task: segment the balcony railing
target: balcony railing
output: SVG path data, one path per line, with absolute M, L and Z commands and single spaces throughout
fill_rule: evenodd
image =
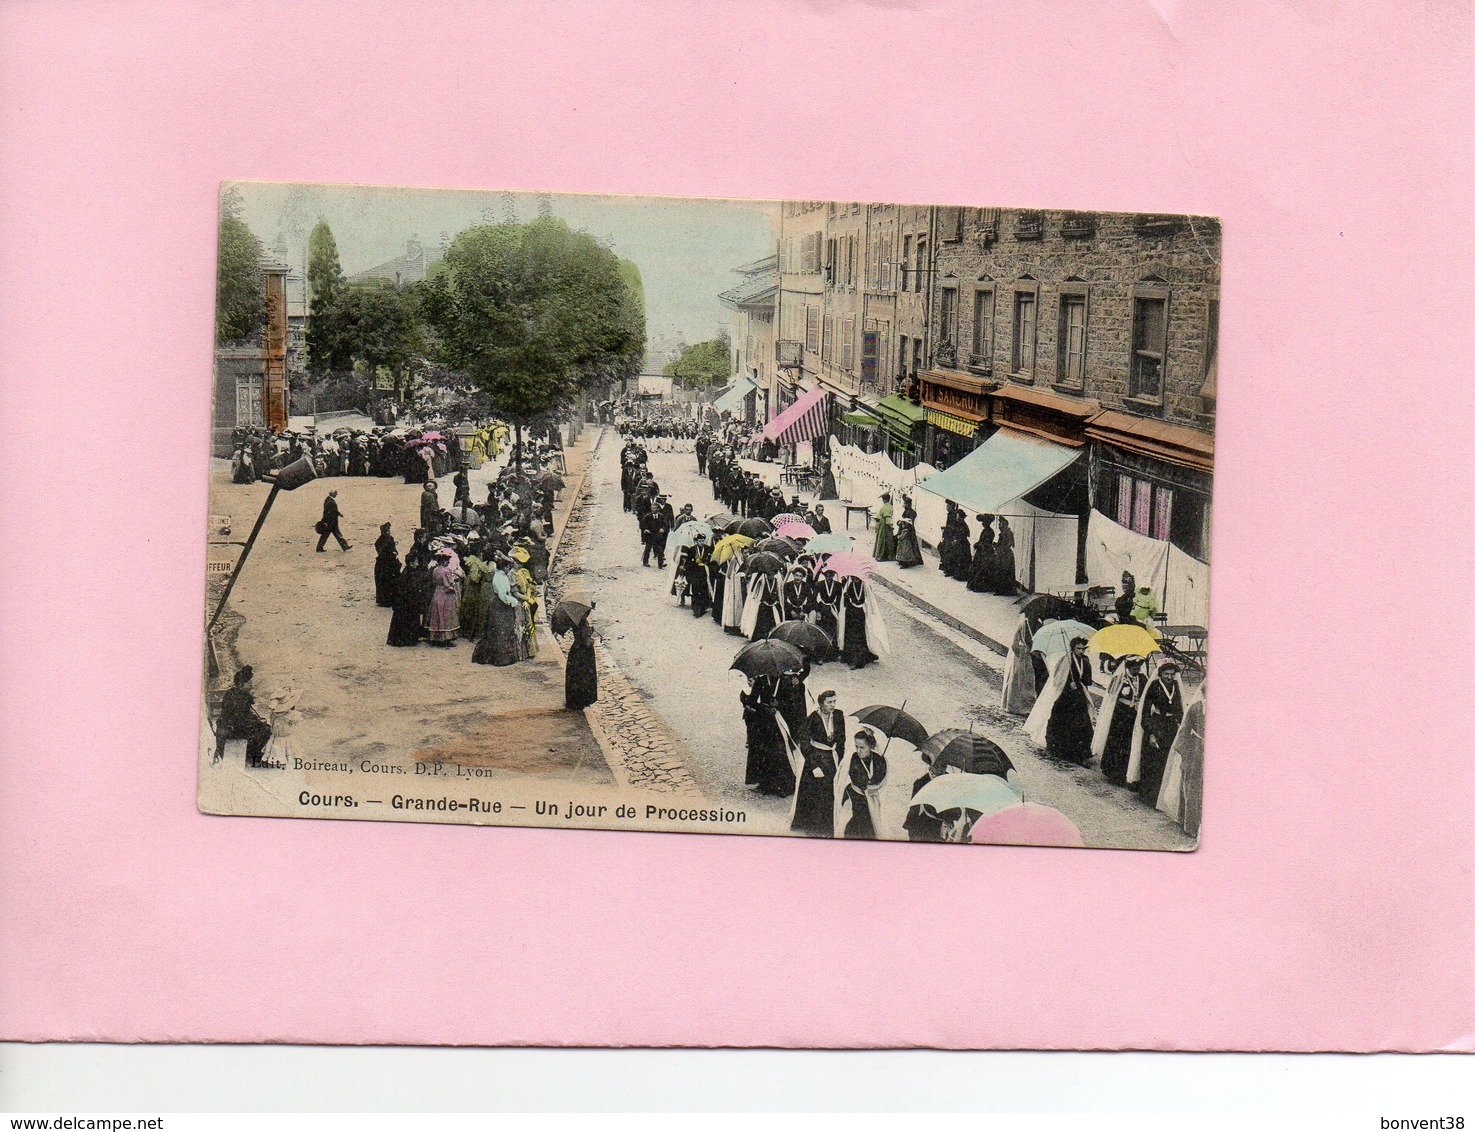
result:
M 1044 232 L 1044 214 L 1040 211 L 1021 211 L 1016 218 L 1014 233 L 1016 239 L 1023 240 L 1029 240 L 1042 239 Z
M 803 360 L 804 342 L 789 340 L 778 340 L 776 344 L 776 364 L 781 367 L 795 367 L 802 366 Z
M 1063 237 L 1080 239 L 1095 237 L 1097 229 L 1096 215 L 1089 213 L 1069 213 L 1065 216 L 1062 226 L 1062 233 Z

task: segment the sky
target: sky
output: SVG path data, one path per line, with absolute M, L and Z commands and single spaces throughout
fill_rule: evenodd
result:
M 774 253 L 778 202 L 655 197 L 633 197 L 338 185 L 236 182 L 244 206 L 243 219 L 269 250 L 284 240 L 288 262 L 301 271 L 309 231 L 322 218 L 333 230 L 344 274 L 350 275 L 404 254 L 407 241 L 415 238 L 432 248 L 473 224 L 536 218 L 542 196 L 555 214 L 574 228 L 584 230 L 639 267 L 644 285 L 648 336 L 656 345 L 707 340 L 729 325 L 730 316 L 716 296 L 741 281 L 732 269 Z

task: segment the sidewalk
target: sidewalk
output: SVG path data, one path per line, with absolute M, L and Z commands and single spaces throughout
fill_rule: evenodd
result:
M 931 548 L 922 546 L 923 564 L 902 570 L 895 562 L 880 562 L 873 579 L 955 630 L 977 641 L 1001 656 L 1006 655 L 1020 616 L 1020 608 L 1033 594 L 1023 594 L 1016 598 L 970 592 L 965 584 L 940 573 L 938 554 Z M 822 501 L 815 494 L 785 485 L 783 489 L 787 497 L 797 494 L 804 503 L 824 503 L 834 531 L 849 534 L 856 542 L 857 550 L 871 553 L 874 527 L 863 531 L 857 524 L 846 532 L 844 501 Z M 756 472 L 769 484 L 779 483 L 780 465 L 745 459 L 741 463 L 745 470 Z

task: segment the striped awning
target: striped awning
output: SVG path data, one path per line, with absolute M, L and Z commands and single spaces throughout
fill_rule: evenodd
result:
M 964 437 L 971 437 L 975 435 L 978 427 L 976 422 L 969 421 L 945 412 L 929 408 L 927 412 L 927 423 L 935 427 L 952 432 Z
M 789 444 L 797 444 L 811 441 L 827 431 L 828 418 L 827 405 L 828 389 L 816 388 L 805 393 L 766 425 L 759 434 L 762 438 Z

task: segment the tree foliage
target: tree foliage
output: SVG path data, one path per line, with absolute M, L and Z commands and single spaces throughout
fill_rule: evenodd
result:
M 637 373 L 645 341 L 643 301 L 630 279 L 630 268 L 586 233 L 573 231 L 558 217 L 543 216 L 529 223 L 486 224 L 465 230 L 449 246 L 442 270 L 425 285 L 423 311 L 438 337 L 437 350 L 445 364 L 466 374 L 485 394 L 495 410 L 517 421 L 527 421 L 558 407 L 582 389 Z
M 241 218 L 241 200 L 234 189 L 229 189 L 222 196 L 218 238 L 216 324 L 216 343 L 222 345 L 244 341 L 264 329 L 266 321 L 266 281 L 261 265 L 263 245 Z
M 689 388 L 700 388 L 727 384 L 733 373 L 730 339 L 724 331 L 718 338 L 684 347 L 678 357 L 665 365 L 662 373 Z

